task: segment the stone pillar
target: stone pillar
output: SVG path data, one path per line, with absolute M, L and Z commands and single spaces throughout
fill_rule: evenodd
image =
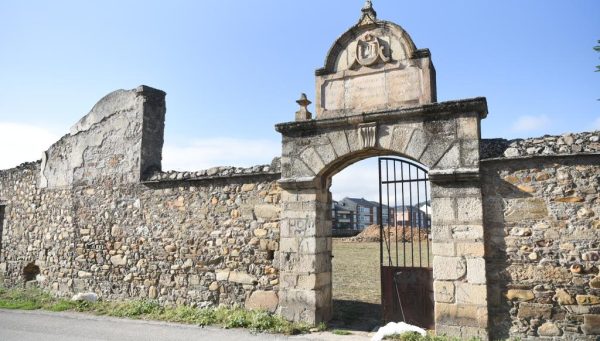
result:
M 481 188 L 478 181 L 474 179 L 463 181 L 436 181 L 432 178 L 432 240 L 436 331 L 436 335 L 444 335 L 466 339 L 473 337 L 488 339 L 488 315 L 485 254 L 484 247 L 484 235 Z
M 282 180 L 282 208 L 280 237 L 280 278 L 281 282 L 279 296 L 279 312 L 284 318 L 295 321 L 302 321 L 313 324 L 330 320 L 332 312 L 331 274 L 331 252 L 332 248 L 331 231 L 331 223 L 327 216 L 329 211 L 327 206 L 329 191 L 321 186 L 310 183 L 289 183 Z

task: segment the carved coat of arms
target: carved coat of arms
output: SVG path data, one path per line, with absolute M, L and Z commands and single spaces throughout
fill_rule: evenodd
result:
M 358 40 L 356 47 L 356 55 L 355 62 L 363 66 L 371 66 L 381 61 L 385 63 L 390 62 L 390 57 L 386 55 L 385 47 L 383 46 L 378 38 L 369 33 L 367 33 L 363 38 Z

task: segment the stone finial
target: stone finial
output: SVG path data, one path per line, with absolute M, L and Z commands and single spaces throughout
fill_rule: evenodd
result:
M 299 100 L 295 101 L 300 105 L 301 108 L 295 113 L 295 120 L 298 121 L 304 121 L 311 120 L 312 118 L 312 113 L 309 112 L 307 108 L 312 102 L 308 100 L 306 94 L 302 93 Z
M 362 14 L 358 24 L 358 26 L 368 25 L 369 24 L 373 24 L 377 22 L 377 14 L 373 7 L 372 2 L 371 0 L 366 0 L 364 5 L 362 9 Z

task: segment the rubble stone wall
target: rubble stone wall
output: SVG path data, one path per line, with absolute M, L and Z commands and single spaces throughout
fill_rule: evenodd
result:
M 494 155 L 502 157 L 481 161 L 488 284 L 490 332 L 496 339 L 519 338 L 524 340 L 535 339 L 597 340 L 600 330 L 600 279 L 598 272 L 600 257 L 600 155 L 596 153 L 599 132 L 512 141 L 499 148 L 497 143 L 485 142 L 501 152 Z
M 41 163 L 30 163 L 0 173 L 0 203 L 6 207 L 0 264 L 0 272 L 5 286 L 26 286 L 24 270 L 29 263 L 39 267 L 39 274 L 29 285 L 35 284 L 60 296 L 68 296 L 81 292 L 94 292 L 104 299 L 155 298 L 166 304 L 186 304 L 194 306 L 237 305 L 276 310 L 279 278 L 276 262 L 279 237 L 280 192 L 276 181 L 280 176 L 277 169 L 268 165 L 250 168 L 218 168 L 196 173 L 156 173 L 149 182 L 133 184 L 115 184 L 110 181 L 87 184 L 61 189 L 40 189 L 37 183 Z

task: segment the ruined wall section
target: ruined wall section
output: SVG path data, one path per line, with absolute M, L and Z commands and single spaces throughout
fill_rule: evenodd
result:
M 160 170 L 163 141 L 164 123 L 166 109 L 164 92 L 144 86 L 131 90 L 118 90 L 106 96 L 95 105 L 91 112 L 74 125 L 70 133 L 49 148 L 42 156 L 40 179 L 40 188 L 62 188 L 74 185 L 87 185 L 107 180 L 116 183 L 136 183 L 153 171 Z
M 94 292 L 104 299 L 157 299 L 164 304 L 187 304 L 193 306 L 214 306 L 218 305 L 260 307 L 273 311 L 277 308 L 279 277 L 277 254 L 279 237 L 280 191 L 276 181 L 280 176 L 279 170 L 270 165 L 247 168 L 221 167 L 195 173 L 154 173 L 153 180 L 144 183 L 115 185 L 103 182 L 64 189 L 40 189 L 36 186 L 40 163 L 32 163 L 10 170 L 0 172 L 0 197 L 7 206 L 7 224 L 4 229 L 0 271 L 5 287 L 35 285 L 61 296 L 69 297 L 75 293 Z M 31 262 L 39 267 L 39 276 L 27 283 L 22 270 Z
M 5 286 L 24 285 L 25 279 L 23 272 L 27 265 L 32 264 L 42 269 L 35 283 L 45 289 L 57 291 L 62 290 L 67 291 L 70 284 L 69 270 L 73 265 L 73 239 L 75 235 L 75 227 L 73 223 L 72 195 L 70 189 L 61 189 L 49 191 L 42 191 L 37 186 L 40 167 L 40 162 L 24 164 L 16 168 L 0 172 L 0 201 L 5 205 L 5 222 L 2 234 L 2 243 L 0 255 L 0 278 Z M 45 276 L 52 273 L 54 277 L 52 282 L 46 281 Z M 30 274 L 35 279 L 36 273 Z
M 488 274 L 488 290 L 491 333 L 500 339 L 507 338 L 535 339 L 552 337 L 569 340 L 596 340 L 600 332 L 600 278 L 597 273 L 600 262 L 600 158 L 598 140 L 599 132 L 593 132 L 513 141 L 504 145 L 502 154 L 512 156 L 485 160 L 481 162 L 486 242 L 486 255 Z

